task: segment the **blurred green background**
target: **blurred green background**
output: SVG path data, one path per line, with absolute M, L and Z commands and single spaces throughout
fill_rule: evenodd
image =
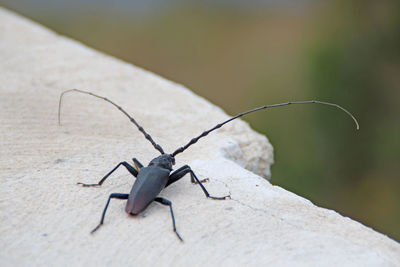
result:
M 98 0 L 1 0 L 1 4 L 47 26 L 59 33 L 69 36 L 95 48 L 183 84 L 222 108 L 232 115 L 257 106 L 293 100 L 316 99 L 337 103 L 347 108 L 358 118 L 361 125 L 360 131 L 356 131 L 352 121 L 343 113 L 328 107 L 313 105 L 277 109 L 256 113 L 245 118 L 255 130 L 267 134 L 275 149 L 275 163 L 272 169 L 272 182 L 309 199 L 318 205 L 336 210 L 400 241 L 400 122 L 400 0 L 369 1 L 365 0 L 335 0 L 317 1 L 309 0 L 195 1 L 163 0 L 142 1 L 116 0 L 112 1 Z

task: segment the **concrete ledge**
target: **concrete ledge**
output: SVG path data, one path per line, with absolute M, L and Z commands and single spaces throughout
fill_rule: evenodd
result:
M 192 185 L 186 177 L 161 193 L 173 202 L 178 230 L 186 242 L 180 243 L 173 232 L 168 208 L 154 203 L 138 216 L 133 217 L 125 214 L 123 201 L 115 200 L 111 202 L 104 225 L 95 235 L 89 235 L 90 231 L 98 222 L 108 196 L 112 192 L 128 193 L 134 180 L 124 169 L 118 170 L 101 188 L 84 188 L 77 186 L 77 182 L 95 183 L 119 162 L 135 157 L 145 164 L 159 154 L 128 121 L 110 105 L 88 96 L 77 94 L 67 94 L 63 108 L 63 126 L 57 126 L 58 99 L 61 91 L 73 88 L 85 89 L 108 97 L 128 110 L 167 152 L 171 152 L 203 131 L 229 117 L 222 111 L 182 86 L 71 41 L 5 10 L 0 8 L 0 197 L 0 266 L 37 266 L 49 265 L 70 266 L 156 266 L 163 265 L 186 266 L 287 265 L 322 266 L 400 266 L 400 245 L 391 239 L 333 211 L 317 207 L 307 200 L 271 184 L 260 176 L 269 177 L 272 161 L 272 148 L 267 139 L 251 130 L 246 123 L 238 120 L 211 134 L 177 157 L 176 168 L 189 163 L 201 179 L 209 176 L 210 182 L 204 184 L 212 195 L 232 195 L 232 200 L 218 201 L 207 200 L 198 186 Z

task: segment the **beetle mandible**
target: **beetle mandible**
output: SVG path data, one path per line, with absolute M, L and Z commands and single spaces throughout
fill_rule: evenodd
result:
M 151 202 L 155 201 L 167 206 L 169 206 L 172 219 L 173 230 L 181 242 L 183 240 L 177 231 L 171 201 L 158 196 L 162 190 L 183 177 L 189 173 L 191 176 L 191 182 L 199 185 L 207 198 L 218 200 L 230 199 L 230 195 L 221 197 L 211 196 L 202 184 L 206 179 L 200 181 L 190 167 L 186 165 L 174 171 L 173 170 L 176 155 L 183 152 L 190 146 L 194 144 L 201 138 L 206 136 L 211 132 L 220 128 L 231 121 L 250 113 L 269 108 L 278 107 L 294 104 L 320 104 L 332 106 L 340 109 L 350 116 L 359 130 L 359 125 L 355 117 L 348 111 L 342 107 L 336 104 L 314 100 L 289 102 L 263 106 L 239 114 L 223 122 L 218 124 L 212 128 L 203 132 L 198 136 L 193 138 L 185 145 L 177 149 L 171 154 L 165 153 L 161 146 L 155 142 L 149 134 L 124 109 L 112 101 L 102 96 L 90 92 L 77 89 L 70 89 L 61 93 L 59 102 L 58 117 L 59 124 L 61 124 L 61 108 L 63 95 L 70 92 L 76 92 L 90 95 L 103 100 L 113 105 L 129 118 L 129 119 L 153 146 L 157 150 L 162 154 L 156 157 L 145 167 L 135 158 L 133 158 L 134 167 L 125 161 L 119 163 L 96 184 L 77 183 L 85 187 L 101 186 L 106 179 L 121 165 L 125 167 L 136 179 L 129 194 L 117 193 L 111 193 L 102 214 L 100 222 L 90 233 L 97 231 L 104 222 L 105 215 L 111 199 L 127 199 L 125 210 L 128 214 L 135 215 L 143 211 Z

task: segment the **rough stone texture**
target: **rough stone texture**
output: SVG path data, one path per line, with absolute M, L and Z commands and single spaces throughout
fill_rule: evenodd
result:
M 104 226 L 92 236 L 88 233 L 98 222 L 107 198 L 111 192 L 128 193 L 134 180 L 125 169 L 118 170 L 101 188 L 83 188 L 75 184 L 79 181 L 93 184 L 119 162 L 135 157 L 146 163 L 158 154 L 128 120 L 109 104 L 89 96 L 78 94 L 67 94 L 63 107 L 63 126 L 57 126 L 58 97 L 62 90 L 74 88 L 86 89 L 108 97 L 127 109 L 168 153 L 227 117 L 221 110 L 181 86 L 138 68 L 97 52 L 78 43 L 57 35 L 4 9 L 0 10 L 0 266 L 35 266 L 51 265 L 68 266 L 105 266 L 154 266 L 163 265 L 186 266 L 274 265 L 333 266 L 400 266 L 400 245 L 391 239 L 333 211 L 314 206 L 311 202 L 270 183 L 256 174 L 269 177 L 269 167 L 272 162 L 272 148 L 265 137 L 255 133 L 244 122 L 236 121 L 205 138 L 185 152 L 177 156 L 177 167 L 190 164 L 200 178 L 210 177 L 210 182 L 205 184 L 210 193 L 216 195 L 231 194 L 232 200 L 216 201 L 206 199 L 198 186 L 190 184 L 188 176 L 163 191 L 161 195 L 173 201 L 178 230 L 186 242 L 180 243 L 173 232 L 168 208 L 154 203 L 138 216 L 129 216 L 124 213 L 124 201 L 116 200 L 111 202 Z

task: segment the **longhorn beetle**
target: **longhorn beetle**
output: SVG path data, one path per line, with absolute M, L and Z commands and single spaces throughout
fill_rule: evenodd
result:
M 340 109 L 349 115 L 353 120 L 359 130 L 359 125 L 355 117 L 348 111 L 342 107 L 336 104 L 314 100 L 304 101 L 289 102 L 259 107 L 239 114 L 221 123 L 193 138 L 184 146 L 180 147 L 170 154 L 165 153 L 161 146 L 155 142 L 149 134 L 137 123 L 135 119 L 131 116 L 121 107 L 112 101 L 102 96 L 89 92 L 77 89 L 63 91 L 60 96 L 58 114 L 58 121 L 61 126 L 61 111 L 62 99 L 64 95 L 69 92 L 77 92 L 90 95 L 103 100 L 113 105 L 129 118 L 129 119 L 153 146 L 157 150 L 162 154 L 156 157 L 145 167 L 135 158 L 133 158 L 134 167 L 125 161 L 119 163 L 96 184 L 77 183 L 85 187 L 101 186 L 106 179 L 121 165 L 125 167 L 136 179 L 129 194 L 117 193 L 112 193 L 109 197 L 102 214 L 100 222 L 90 233 L 97 231 L 104 222 L 105 215 L 111 199 L 127 199 L 125 210 L 128 214 L 135 215 L 143 211 L 151 202 L 155 201 L 167 206 L 169 206 L 172 219 L 173 230 L 181 242 L 183 240 L 176 229 L 175 221 L 171 201 L 157 196 L 162 190 L 183 177 L 190 172 L 192 183 L 199 184 L 207 198 L 218 200 L 223 200 L 230 197 L 230 195 L 221 197 L 211 196 L 202 184 L 206 179 L 200 181 L 190 167 L 186 165 L 174 171 L 172 166 L 175 164 L 175 156 L 183 152 L 190 146 L 194 144 L 201 138 L 206 136 L 211 132 L 220 128 L 231 121 L 250 113 L 269 108 L 278 107 L 294 104 L 320 104 L 332 106 Z

